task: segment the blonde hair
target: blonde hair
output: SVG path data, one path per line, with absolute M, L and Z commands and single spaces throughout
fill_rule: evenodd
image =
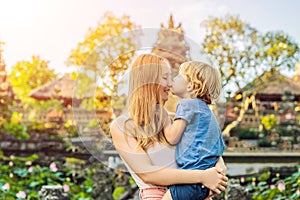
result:
M 125 131 L 127 132 L 137 140 L 138 146 L 142 147 L 145 150 L 156 142 L 165 143 L 166 141 L 163 132 L 163 125 L 166 114 L 163 109 L 163 105 L 164 103 L 160 91 L 160 82 L 162 78 L 162 67 L 165 66 L 169 67 L 168 61 L 162 57 L 151 54 L 142 54 L 136 58 L 131 67 L 129 85 L 129 92 L 127 105 L 128 107 L 129 119 L 125 123 Z
M 190 61 L 182 64 L 180 69 L 182 72 L 187 78 L 189 83 L 191 83 L 193 88 L 193 92 L 192 92 L 195 98 L 198 98 L 202 100 L 208 104 L 213 104 L 216 102 L 220 95 L 221 91 L 221 78 L 218 69 L 214 68 L 207 64 L 197 61 Z

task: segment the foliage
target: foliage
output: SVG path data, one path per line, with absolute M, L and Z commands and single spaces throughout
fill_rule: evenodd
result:
M 48 61 L 43 60 L 38 56 L 32 56 L 32 60 L 28 61 L 19 61 L 16 65 L 12 67 L 12 70 L 9 76 L 9 79 L 13 87 L 16 97 L 21 103 L 14 106 L 19 107 L 21 105 L 24 112 L 24 116 L 28 125 L 29 131 L 43 131 L 45 128 L 40 119 L 48 113 L 50 109 L 61 109 L 61 103 L 57 100 L 43 101 L 39 101 L 32 98 L 28 96 L 31 91 L 51 81 L 57 77 L 53 70 L 48 68 Z
M 32 56 L 32 60 L 30 61 L 19 61 L 16 65 L 12 67 L 12 71 L 9 75 L 9 79 L 13 87 L 13 89 L 17 98 L 21 100 L 23 104 L 28 102 L 31 99 L 27 96 L 32 90 L 49 82 L 56 78 L 56 75 L 52 69 L 49 69 L 48 64 L 49 62 L 41 59 L 39 56 Z
M 103 165 L 99 166 L 99 164 L 85 164 L 80 172 L 75 173 L 73 169 L 67 167 L 58 162 L 52 162 L 47 166 L 42 166 L 38 164 L 38 155 L 35 154 L 28 157 L 18 157 L 14 156 L 6 157 L 0 152 L 0 163 L 1 161 L 0 170 L 1 175 L 0 180 L 0 199 L 16 199 L 19 194 L 23 192 L 26 196 L 26 199 L 34 200 L 38 200 L 38 193 L 41 189 L 43 185 L 51 185 L 62 186 L 65 193 L 67 193 L 71 199 L 79 199 L 92 200 L 94 195 L 99 196 L 99 194 L 94 194 L 94 186 L 103 180 L 101 179 L 94 179 L 99 171 L 103 170 L 107 176 L 105 182 L 110 184 L 114 187 L 117 181 L 116 174 L 112 171 L 109 172 L 107 169 L 102 169 Z M 67 158 L 66 162 L 76 163 L 81 165 L 86 162 L 75 158 Z M 120 196 L 125 190 L 117 187 L 113 193 L 108 195 Z M 101 176 L 97 178 L 106 178 Z M 21 200 L 25 198 L 17 198 Z
M 43 121 L 34 119 L 30 120 L 30 121 L 26 123 L 26 127 L 29 133 L 31 131 L 37 132 L 41 132 L 45 131 L 45 126 L 43 125 L 45 125 Z
M 250 129 L 236 129 L 235 131 L 239 139 L 257 139 L 258 137 L 258 133 L 256 129 L 252 129 L 252 128 Z
M 0 130 L 8 134 L 13 136 L 16 139 L 20 140 L 25 139 L 29 139 L 30 137 L 30 135 L 26 132 L 26 128 L 24 124 L 22 122 L 22 114 L 20 113 L 14 112 L 11 117 L 10 121 L 8 121 L 4 119 L 3 120 L 0 127 Z
M 294 69 L 295 65 L 299 56 L 300 49 L 297 43 L 287 34 L 281 31 L 270 31 L 264 34 L 260 32 L 249 24 L 240 19 L 238 16 L 227 15 L 223 17 L 211 17 L 203 22 L 206 32 L 203 45 L 205 51 L 210 54 L 212 59 L 217 65 L 223 78 L 223 86 L 231 85 L 227 87 L 234 86 L 241 90 L 241 83 L 245 84 L 245 80 L 250 80 L 266 71 L 274 71 L 284 69 Z
M 4 164 L 0 165 L 0 171 L 1 175 L 0 182 L 0 199 L 16 199 L 16 195 L 21 191 L 25 192 L 27 199 L 38 199 L 38 193 L 43 185 L 59 185 L 63 186 L 64 191 L 68 193 L 71 199 L 78 199 L 83 198 L 88 199 L 92 199 L 91 195 L 92 191 L 92 178 L 93 174 L 91 171 L 87 171 L 82 175 L 72 176 L 72 171 L 62 166 L 57 163 L 53 162 L 48 166 L 41 166 L 34 163 L 38 159 L 38 155 L 33 155 L 29 157 L 24 158 L 11 156 L 10 158 L 4 157 L 3 154 L 0 158 Z
M 274 127 L 275 124 L 276 126 L 277 120 L 277 119 L 274 114 L 270 114 L 272 115 L 267 115 L 262 117 L 261 122 L 264 126 L 265 129 L 269 131 L 270 130 Z
M 123 76 L 130 63 L 135 51 L 136 41 L 135 35 L 132 35 L 130 31 L 135 30 L 138 26 L 132 22 L 128 16 L 117 17 L 110 13 L 105 13 L 98 24 L 96 28 L 90 28 L 85 39 L 78 44 L 76 48 L 72 50 L 68 60 L 68 65 L 74 65 L 82 68 L 80 72 L 79 70 L 77 75 L 78 85 L 75 92 L 78 97 L 89 97 L 85 101 L 85 105 L 93 109 L 101 109 L 105 107 L 105 105 L 110 105 L 109 103 L 110 99 L 104 97 L 113 95 L 117 91 L 119 78 Z
M 76 125 L 74 121 L 70 119 L 68 119 L 64 124 L 64 126 L 66 129 L 68 133 L 69 134 L 73 137 L 78 137 L 78 131 Z
M 232 88 L 232 85 L 240 89 L 245 80 L 254 79 L 248 75 L 255 75 L 255 73 L 249 73 L 251 71 L 255 72 L 255 70 L 259 62 L 255 55 L 259 48 L 259 34 L 257 30 L 249 24 L 245 22 L 238 17 L 227 15 L 224 17 L 210 17 L 201 24 L 205 27 L 206 32 L 203 44 L 204 49 L 211 57 L 216 66 L 218 66 L 223 80 L 223 87 L 227 86 Z
M 117 200 L 115 199 L 117 199 L 125 192 L 125 188 L 123 187 L 119 187 L 115 188 L 115 189 L 113 193 L 113 199 Z
M 258 146 L 261 147 L 271 147 L 271 141 L 266 139 L 260 139 L 258 143 Z
M 61 103 L 58 100 L 54 99 L 50 99 L 52 100 L 44 101 L 40 101 L 32 100 L 31 103 L 33 104 L 29 105 L 28 104 L 26 115 L 27 113 L 26 120 L 27 129 L 31 131 L 43 131 L 47 128 L 48 124 L 43 122 L 42 118 L 43 118 L 52 110 L 56 110 L 59 112 L 63 112 Z
M 89 129 L 90 128 L 93 128 L 98 126 L 98 123 L 96 119 L 91 119 L 88 124 Z
M 248 190 L 253 194 L 252 198 L 255 200 L 275 199 L 278 200 L 282 199 L 287 200 L 285 199 L 291 200 L 295 200 L 300 198 L 300 166 L 297 167 L 297 171 L 290 176 L 281 180 L 279 176 L 277 176 L 271 180 L 271 184 L 266 181 L 270 178 L 270 174 L 271 173 L 267 172 L 263 174 L 259 177 L 259 182 L 256 184 L 251 183 L 247 185 Z
M 202 23 L 205 28 L 206 33 L 204 38 L 203 45 L 204 50 L 208 53 L 215 65 L 219 67 L 223 82 L 224 90 L 230 92 L 237 91 L 242 93 L 242 106 L 237 119 L 226 126 L 223 131 L 223 134 L 229 134 L 230 130 L 237 126 L 242 121 L 245 111 L 248 110 L 249 99 L 251 98 L 252 104 L 255 100 L 254 98 L 258 91 L 268 83 L 263 79 L 269 75 L 272 75 L 282 69 L 293 69 L 299 57 L 300 50 L 298 44 L 289 36 L 281 31 L 268 32 L 265 34 L 260 33 L 257 29 L 253 27 L 236 16 L 227 15 L 224 17 L 210 17 Z M 248 82 L 255 78 L 257 79 L 253 87 L 244 87 Z
M 274 31 L 272 32 L 270 31 L 263 35 L 262 36 L 261 42 L 262 42 L 261 46 L 262 51 L 257 52 L 256 55 L 258 57 L 262 57 L 263 64 L 262 67 L 264 67 L 264 71 L 282 70 L 289 69 L 294 69 L 295 65 L 295 64 L 299 58 L 299 54 L 300 50 L 298 45 L 296 41 L 295 41 L 287 34 L 282 31 Z

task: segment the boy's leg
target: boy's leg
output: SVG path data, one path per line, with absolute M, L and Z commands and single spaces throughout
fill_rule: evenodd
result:
M 204 200 L 208 197 L 209 193 L 209 189 L 201 186 L 203 185 L 201 184 L 180 184 L 176 185 L 172 185 L 170 186 L 168 191 L 170 191 L 171 199 L 174 200 Z
M 172 200 L 172 196 L 171 195 L 170 190 L 167 190 L 167 191 L 161 200 Z
M 212 198 L 211 198 L 214 194 L 210 189 L 208 197 L 204 199 L 207 200 L 212 200 Z

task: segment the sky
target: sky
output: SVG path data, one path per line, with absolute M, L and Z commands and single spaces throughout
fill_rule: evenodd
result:
M 95 27 L 100 19 L 107 10 L 119 17 L 123 15 L 129 15 L 132 21 L 142 26 L 142 28 L 159 28 L 161 23 L 167 24 L 170 14 L 172 14 L 176 26 L 180 21 L 187 37 L 196 43 L 200 43 L 204 33 L 204 29 L 200 26 L 201 22 L 209 16 L 223 16 L 226 14 L 239 15 L 239 17 L 261 32 L 281 30 L 291 36 L 296 42 L 300 43 L 300 27 L 299 23 L 300 15 L 300 1 L 292 0 L 191 0 L 153 0 L 149 1 L 141 0 L 0 0 L 0 41 L 5 42 L 3 49 L 4 57 L 8 72 L 18 61 L 27 60 L 31 60 L 31 55 L 38 55 L 44 60 L 49 61 L 49 67 L 58 73 L 64 73 L 72 69 L 66 66 L 65 62 L 71 51 L 79 42 L 83 40 L 89 28 Z

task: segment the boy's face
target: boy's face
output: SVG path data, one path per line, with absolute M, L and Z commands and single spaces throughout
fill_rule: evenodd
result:
M 185 95 L 185 94 L 189 93 L 188 90 L 188 82 L 187 78 L 182 72 L 182 70 L 180 70 L 178 74 L 173 80 L 173 84 L 171 90 L 173 94 L 179 97 L 183 98 Z

